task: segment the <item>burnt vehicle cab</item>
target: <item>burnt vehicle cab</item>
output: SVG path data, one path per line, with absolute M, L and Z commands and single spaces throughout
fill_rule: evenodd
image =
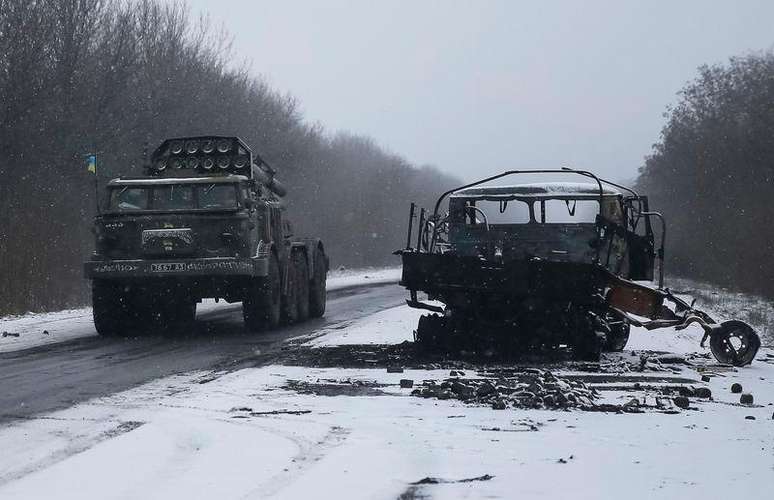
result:
M 230 302 L 242 302 L 246 324 L 251 330 L 273 327 L 283 319 L 292 322 L 323 314 L 325 306 L 325 281 L 328 264 L 320 239 L 294 237 L 290 223 L 284 219 L 284 188 L 276 179 L 274 170 L 237 137 L 207 137 L 168 139 L 153 154 L 145 176 L 113 179 L 107 183 L 106 208 L 95 220 L 96 245 L 94 255 L 85 265 L 86 277 L 92 280 L 95 326 L 100 334 L 119 334 L 152 324 L 164 327 L 183 327 L 193 321 L 197 302 L 205 298 L 222 298 Z
M 569 345 L 579 359 L 598 359 L 602 350 L 619 351 L 625 347 L 632 324 L 649 328 L 668 326 L 684 327 L 694 321 L 704 326 L 714 354 L 737 365 L 750 363 L 760 341 L 748 325 L 719 326 L 705 313 L 697 311 L 663 287 L 664 242 L 666 231 L 662 215 L 649 210 L 647 198 L 624 186 L 605 181 L 588 172 L 564 169 L 556 170 L 511 171 L 441 194 L 431 215 L 421 209 L 415 245 L 412 240 L 416 208 L 412 204 L 406 249 L 399 251 L 403 265 L 401 284 L 410 291 L 409 305 L 439 313 L 422 317 L 415 336 L 422 345 L 469 350 L 518 352 Z M 491 181 L 516 174 L 561 174 L 585 177 L 588 182 L 551 182 L 496 186 L 481 186 Z M 658 218 L 661 231 L 658 249 L 652 223 Z M 419 290 L 442 305 L 418 301 Z M 658 287 L 650 287 L 658 259 Z M 440 213 L 441 203 L 448 197 L 448 212 Z
M 652 279 L 654 259 L 652 228 L 647 220 L 639 230 L 625 216 L 633 210 L 632 203 L 636 198 L 626 197 L 618 190 L 587 183 L 555 183 L 549 183 L 491 187 L 473 187 L 453 193 L 449 200 L 449 247 L 456 255 L 480 257 L 500 262 L 521 261 L 535 259 L 547 261 L 590 264 L 604 259 L 603 265 L 611 271 L 633 279 Z M 599 233 L 600 223 L 609 230 Z

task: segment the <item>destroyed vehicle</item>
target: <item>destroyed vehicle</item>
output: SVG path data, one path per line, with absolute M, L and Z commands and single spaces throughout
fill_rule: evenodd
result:
M 665 228 L 663 216 L 649 210 L 647 198 L 626 187 L 600 179 L 591 172 L 565 169 L 509 171 L 441 194 L 431 214 L 411 206 L 406 248 L 398 251 L 403 263 L 401 284 L 410 291 L 409 306 L 434 312 L 421 317 L 415 336 L 421 346 L 433 349 L 511 354 L 569 346 L 577 359 L 598 360 L 602 351 L 621 351 L 627 345 L 631 324 L 651 329 L 666 327 L 683 328 L 694 322 L 703 326 L 713 354 L 720 362 L 739 366 L 751 363 L 760 345 L 759 337 L 748 324 L 735 320 L 718 323 L 663 287 Z M 499 186 L 483 185 L 508 176 L 559 174 L 585 178 L 583 183 L 551 182 Z M 657 219 L 660 230 L 659 245 L 655 247 L 654 226 Z M 658 286 L 651 284 L 658 260 Z M 418 292 L 425 292 L 430 302 L 418 301 Z M 441 205 L 448 196 L 448 211 L 441 213 Z
M 321 239 L 296 237 L 285 215 L 285 188 L 275 179 L 275 170 L 237 137 L 206 136 L 165 140 L 151 156 L 145 176 L 113 179 L 107 183 L 107 208 L 95 218 L 96 249 L 91 259 L 85 263 L 85 276 L 92 281 L 93 316 L 97 332 L 102 335 L 121 335 L 156 328 L 177 331 L 190 327 L 195 317 L 196 304 L 205 298 L 224 299 L 228 302 L 241 302 L 245 324 L 250 330 L 262 330 L 323 315 L 325 310 L 328 261 Z

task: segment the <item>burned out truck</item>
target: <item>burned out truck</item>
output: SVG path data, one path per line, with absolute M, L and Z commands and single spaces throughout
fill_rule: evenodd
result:
M 96 248 L 92 257 L 85 265 L 85 276 L 92 281 L 93 316 L 96 329 L 100 335 L 123 335 L 153 328 L 176 331 L 190 327 L 195 317 L 196 304 L 204 298 L 224 299 L 228 302 L 241 302 L 245 324 L 251 330 L 262 330 L 323 315 L 326 307 L 326 281 L 328 261 L 321 239 L 296 237 L 285 217 L 285 189 L 276 178 L 274 169 L 237 137 L 208 136 L 168 139 L 153 152 L 143 177 L 119 177 L 107 183 L 107 207 L 95 219 Z
M 666 227 L 661 213 L 650 211 L 647 197 L 620 185 L 599 178 L 590 172 L 566 169 L 552 170 L 512 170 L 442 193 L 431 213 L 411 207 L 406 248 L 398 251 L 403 263 L 401 284 L 410 291 L 409 305 L 432 312 L 420 318 L 415 339 L 422 346 L 434 349 L 511 354 L 569 346 L 577 359 L 598 360 L 602 351 L 622 351 L 628 341 L 631 324 L 651 329 L 666 327 L 681 329 L 695 322 L 705 330 L 702 346 L 708 338 L 711 350 L 718 362 L 739 366 L 751 363 L 760 345 L 759 337 L 748 324 L 735 320 L 719 323 L 664 287 L 664 250 Z M 492 186 L 487 183 L 509 176 L 542 176 L 572 175 L 586 182 L 550 182 Z M 661 230 L 657 249 L 653 226 Z M 441 212 L 441 204 L 448 197 L 448 211 Z M 418 292 L 426 293 L 429 301 L 419 301 Z M 652 285 L 658 261 L 658 285 Z

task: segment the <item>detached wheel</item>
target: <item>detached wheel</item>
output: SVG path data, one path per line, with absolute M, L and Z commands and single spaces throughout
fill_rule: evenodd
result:
M 721 363 L 736 366 L 746 366 L 752 362 L 760 347 L 761 343 L 759 337 L 752 327 L 742 321 L 734 320 L 730 320 L 720 324 L 719 328 L 714 329 L 710 334 L 710 348 L 714 357 Z
M 310 282 L 309 297 L 309 315 L 312 317 L 321 317 L 325 314 L 327 295 L 326 285 L 327 273 L 327 262 L 323 252 L 319 247 L 315 251 L 313 259 L 313 275 Z
M 252 280 L 247 290 L 242 304 L 244 321 L 247 328 L 252 331 L 264 331 L 278 326 L 280 319 L 281 291 L 281 282 L 278 261 L 276 255 L 272 254 L 269 264 L 268 276 Z
M 298 321 L 304 321 L 308 319 L 310 314 L 310 285 L 308 265 L 306 257 L 304 253 L 300 251 L 293 254 L 293 266 L 296 273 L 296 296 Z
M 102 336 L 118 336 L 126 334 L 131 323 L 131 318 L 129 312 L 128 298 L 121 284 L 102 280 L 93 280 L 92 287 L 93 320 L 97 333 Z
M 623 322 L 617 325 L 611 326 L 611 332 L 607 336 L 604 348 L 604 352 L 622 352 L 628 342 L 630 331 L 630 324 Z

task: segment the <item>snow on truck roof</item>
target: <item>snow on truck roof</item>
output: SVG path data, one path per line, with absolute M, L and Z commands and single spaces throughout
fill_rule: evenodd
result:
M 497 186 L 471 187 L 454 192 L 451 197 L 467 198 L 480 197 L 504 197 L 547 198 L 555 197 L 568 198 L 591 198 L 600 196 L 599 184 L 593 183 L 551 182 L 544 183 L 531 183 L 503 186 Z M 603 196 L 617 196 L 622 193 L 618 190 L 603 184 Z
M 122 178 L 114 179 L 108 182 L 108 186 L 136 186 L 180 184 L 201 184 L 224 183 L 232 183 L 249 180 L 246 176 L 240 175 L 220 175 L 222 176 L 200 177 L 189 177 L 141 178 Z

